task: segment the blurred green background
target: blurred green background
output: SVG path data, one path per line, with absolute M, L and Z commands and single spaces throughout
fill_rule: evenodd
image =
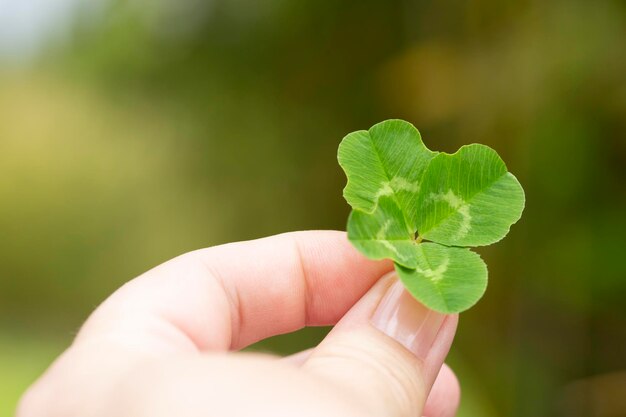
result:
M 626 5 L 623 1 L 445 0 L 330 1 L 326 0 L 161 0 L 95 1 L 0 0 L 0 416 L 10 416 L 19 395 L 67 345 L 91 309 L 122 283 L 161 262 L 191 249 L 300 229 L 344 229 L 349 208 L 340 195 L 345 180 L 336 162 L 336 147 L 344 134 L 396 116 L 415 123 L 430 148 L 452 152 L 465 143 L 482 142 L 496 149 L 525 186 L 528 204 L 523 218 L 502 243 L 480 250 L 490 268 L 490 287 L 481 302 L 464 316 L 449 361 L 458 372 L 464 392 L 460 416 L 557 416 L 626 417 L 626 36 Z M 286 354 L 314 344 L 326 330 L 314 329 L 272 339 L 257 348 Z

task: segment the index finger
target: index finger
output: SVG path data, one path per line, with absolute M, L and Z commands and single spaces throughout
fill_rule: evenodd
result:
M 218 350 L 237 349 L 270 336 L 294 331 L 308 325 L 333 325 L 378 279 L 392 268 L 390 262 L 375 262 L 366 259 L 351 246 L 343 232 L 325 231 L 310 231 L 289 233 L 251 241 L 228 244 L 191 252 L 165 263 L 123 286 L 98 308 L 80 332 L 78 340 L 104 334 L 123 333 L 127 335 L 168 338 L 174 343 L 192 343 L 195 348 L 202 350 Z

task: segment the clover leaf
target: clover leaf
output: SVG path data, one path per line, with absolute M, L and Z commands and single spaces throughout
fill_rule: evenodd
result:
M 430 163 L 422 179 L 422 189 L 417 202 L 420 212 L 418 216 L 417 228 L 424 239 L 451 246 L 482 246 L 494 243 L 505 237 L 511 225 L 519 220 L 524 206 L 524 192 L 516 178 L 508 172 L 504 163 L 494 150 L 484 145 L 474 144 L 461 147 L 454 155 L 440 153 Z
M 358 250 L 371 259 L 392 259 L 400 279 L 411 294 L 429 308 L 445 313 L 462 312 L 476 303 L 484 293 L 487 283 L 487 267 L 479 256 L 468 247 L 488 245 L 501 240 L 521 217 L 525 202 L 524 190 L 494 150 L 484 145 L 474 144 L 462 147 L 454 154 L 432 152 L 424 145 L 416 128 L 403 120 L 389 120 L 374 125 L 370 130 L 353 132 L 343 139 L 338 149 L 338 160 L 348 179 L 343 195 L 353 209 L 348 220 L 348 238 Z
M 375 210 L 380 197 L 391 196 L 404 215 L 407 226 L 416 229 L 418 215 L 417 198 L 420 188 L 420 180 L 430 161 L 436 154 L 426 148 L 417 129 L 411 124 L 401 120 L 389 120 L 375 125 L 368 131 L 358 131 L 351 133 L 344 138 L 339 146 L 338 161 L 348 177 L 348 182 L 344 190 L 344 197 L 353 209 L 371 213 Z

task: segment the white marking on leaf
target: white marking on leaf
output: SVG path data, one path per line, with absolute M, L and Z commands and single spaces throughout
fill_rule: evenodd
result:
M 381 240 L 380 242 L 387 248 L 393 252 L 396 255 L 401 258 L 402 257 L 397 248 L 391 244 L 388 240 Z
M 449 262 L 449 258 L 446 258 L 435 270 L 428 268 L 424 269 L 416 268 L 416 271 L 432 281 L 435 282 L 439 281 L 444 278 L 444 275 L 448 268 Z
M 397 191 L 407 191 L 417 193 L 419 190 L 419 182 L 411 182 L 406 179 L 402 177 L 394 177 L 389 183 L 391 188 Z
M 436 194 L 432 193 L 429 197 L 433 200 L 446 202 L 448 204 L 461 215 L 461 220 L 458 231 L 452 238 L 457 240 L 461 239 L 467 235 L 471 229 L 471 222 L 470 205 L 461 198 L 455 194 L 452 190 L 448 190 L 448 192 L 444 194 Z
M 381 185 L 383 186 L 379 189 L 375 195 L 375 200 L 377 201 L 380 197 L 393 195 L 394 191 L 391 187 L 389 182 L 383 182 Z
M 376 235 L 376 240 L 380 241 L 380 243 L 399 257 L 401 256 L 397 248 L 392 244 L 387 239 L 386 235 L 390 226 L 392 222 L 389 218 L 383 225 Z
M 415 193 L 419 192 L 420 187 L 418 182 L 409 182 L 406 178 L 400 177 L 394 177 L 389 181 L 385 181 L 381 183 L 381 187 L 375 195 L 375 200 L 378 200 L 380 197 L 393 195 L 395 192 L 404 191 Z
M 386 240 L 386 235 L 390 226 L 391 226 L 391 219 L 387 219 L 379 231 L 377 232 L 376 237 L 377 240 Z

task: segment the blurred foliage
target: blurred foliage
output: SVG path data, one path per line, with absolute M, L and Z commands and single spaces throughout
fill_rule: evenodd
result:
M 344 228 L 348 209 L 340 194 L 345 181 L 334 156 L 342 135 L 395 116 L 414 122 L 431 148 L 453 151 L 465 143 L 480 142 L 494 147 L 526 188 L 528 205 L 524 217 L 503 243 L 480 251 L 490 267 L 491 284 L 484 299 L 463 317 L 450 361 L 460 375 L 465 394 L 461 416 L 626 416 L 622 393 L 626 386 L 626 313 L 622 300 L 626 290 L 626 77 L 626 5 L 619 1 L 460 1 L 456 0 L 266 1 L 109 1 L 99 13 L 77 13 L 69 42 L 51 44 L 31 67 L 0 66 L 0 415 L 10 415 L 18 394 L 68 342 L 88 312 L 118 286 L 152 266 L 190 249 L 297 229 Z M 314 344 L 325 331 L 311 330 L 272 339 L 256 348 L 288 353 Z
M 68 342 L 49 335 L 33 334 L 34 332 L 9 331 L 5 327 L 0 334 L 0 416 L 11 416 L 15 402 L 23 392 L 26 386 L 31 384 L 34 377 L 40 374 L 55 358 L 63 348 L 63 344 Z

